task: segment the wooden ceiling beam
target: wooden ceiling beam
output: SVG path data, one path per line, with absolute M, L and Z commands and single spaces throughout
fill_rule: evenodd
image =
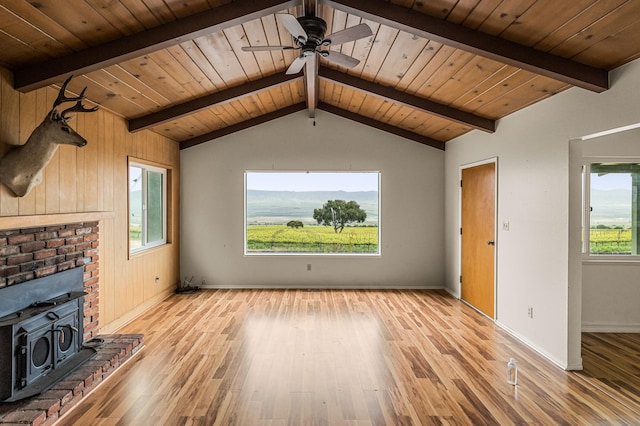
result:
M 14 88 L 22 92 L 26 92 L 65 80 L 68 76 L 88 73 L 196 38 L 232 27 L 299 5 L 299 0 L 261 0 L 260 2 L 244 1 L 236 1 L 156 27 L 77 52 L 73 54 L 24 67 L 14 72 Z
M 500 38 L 423 14 L 409 8 L 399 6 L 383 0 L 320 0 L 325 4 L 333 8 L 394 28 L 503 63 L 596 92 L 603 92 L 609 88 L 609 80 L 608 71 L 592 67 Z
M 302 102 L 263 115 L 255 118 L 251 119 L 202 135 L 186 140 L 179 142 L 180 150 L 204 143 L 260 124 L 297 112 L 301 111 L 306 109 L 306 104 Z
M 310 118 L 314 118 L 318 102 L 318 90 L 317 75 L 319 67 L 319 62 L 315 53 L 311 56 L 306 58 L 306 62 L 304 70 L 306 99 L 309 116 Z
M 262 79 L 244 83 L 240 85 L 193 100 L 189 101 L 143 116 L 129 120 L 128 125 L 129 132 L 135 132 L 151 128 L 176 119 L 192 114 L 225 102 L 229 102 L 242 97 L 250 96 L 260 91 L 265 90 L 289 83 L 294 80 L 300 79 L 301 75 L 288 75 L 279 73 Z
M 384 123 L 371 118 L 360 115 L 326 103 L 320 102 L 318 105 L 318 109 L 328 112 L 333 114 L 377 129 L 407 139 L 445 151 L 445 142 L 417 134 L 413 132 Z
M 319 78 L 330 80 L 339 84 L 349 86 L 372 95 L 382 98 L 391 102 L 401 104 L 421 111 L 425 113 L 437 116 L 460 124 L 491 133 L 495 132 L 496 125 L 495 120 L 486 118 L 441 104 L 384 86 L 347 74 L 325 67 L 321 67 L 319 71 Z

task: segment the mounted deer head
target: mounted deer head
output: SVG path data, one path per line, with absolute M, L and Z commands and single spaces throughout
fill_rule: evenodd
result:
M 72 77 L 69 77 L 62 86 L 52 108 L 43 121 L 31 134 L 25 144 L 11 148 L 0 161 L 0 181 L 9 188 L 19 197 L 27 195 L 31 189 L 42 181 L 42 171 L 54 155 L 59 144 L 67 144 L 82 148 L 88 142 L 68 125 L 70 118 L 67 114 L 74 112 L 95 112 L 99 107 L 86 108 L 81 104 L 85 97 L 86 86 L 78 97 L 65 97 L 66 88 Z M 62 103 L 76 102 L 75 106 L 65 109 L 60 114 L 57 109 Z

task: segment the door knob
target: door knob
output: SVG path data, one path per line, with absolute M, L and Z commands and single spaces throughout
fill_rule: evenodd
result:
M 494 246 L 495 246 L 495 241 L 491 240 L 488 240 L 487 243 L 487 245 Z

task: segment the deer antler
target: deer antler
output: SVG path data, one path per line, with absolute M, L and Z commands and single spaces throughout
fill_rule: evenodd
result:
M 82 105 L 82 102 L 85 98 L 84 94 L 86 90 L 86 86 L 82 91 L 79 97 L 72 99 L 77 101 L 75 105 L 62 111 L 60 117 L 65 121 L 69 119 L 65 114 L 72 112 L 93 112 L 95 111 L 100 107 L 96 106 L 92 108 L 87 108 Z
M 56 100 L 54 101 L 53 105 L 52 110 L 54 110 L 61 104 L 67 102 L 76 101 L 80 99 L 83 95 L 82 93 L 80 97 L 69 98 L 65 96 L 66 88 L 68 84 L 71 80 L 73 76 L 72 74 L 63 84 L 61 87 Z
M 70 76 L 62 85 L 56 99 L 53 104 L 51 112 L 51 118 L 55 120 L 62 120 L 66 121 L 70 118 L 65 115 L 71 112 L 92 112 L 97 110 L 98 106 L 91 108 L 87 108 L 82 105 L 82 102 L 85 98 L 86 86 L 82 91 L 78 97 L 65 97 L 66 89 L 73 76 Z M 58 114 L 57 109 L 58 106 L 67 102 L 76 102 L 75 106 L 63 110 L 62 113 Z

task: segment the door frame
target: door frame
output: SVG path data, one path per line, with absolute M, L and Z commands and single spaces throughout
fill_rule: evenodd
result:
M 499 313 L 497 304 L 498 296 L 498 253 L 499 249 L 498 228 L 498 205 L 499 197 L 498 188 L 499 166 L 498 156 L 464 164 L 459 167 L 458 182 L 462 182 L 462 170 L 484 165 L 494 163 L 495 167 L 494 184 L 494 238 L 495 243 L 494 262 L 494 318 L 491 318 L 462 299 L 462 284 L 458 279 L 458 299 L 470 306 L 477 311 L 491 319 L 497 323 Z M 462 235 L 458 231 L 458 276 L 462 276 Z M 462 188 L 458 184 L 458 228 L 460 229 L 462 225 Z

